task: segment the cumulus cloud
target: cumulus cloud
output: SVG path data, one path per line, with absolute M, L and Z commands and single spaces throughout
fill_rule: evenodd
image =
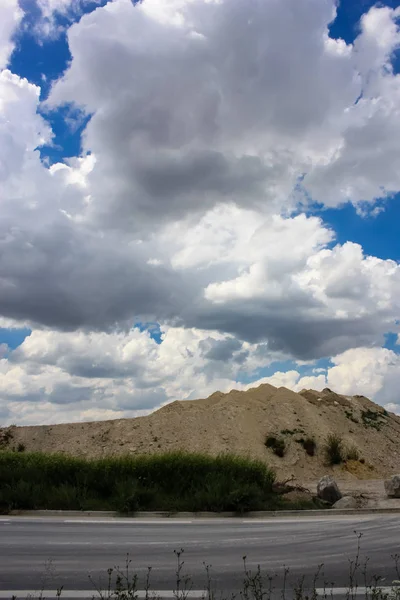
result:
M 318 391 L 328 387 L 343 395 L 363 395 L 383 406 L 389 411 L 400 414 L 400 404 L 397 400 L 400 381 L 400 355 L 391 350 L 384 348 L 376 348 L 360 347 L 350 349 L 331 358 L 331 366 L 325 369 L 318 368 L 312 369 L 312 374 L 303 376 L 295 369 L 283 372 L 278 370 L 271 376 L 257 380 L 256 385 L 263 383 L 269 383 L 278 387 L 284 386 L 297 391 L 304 389 L 314 389 Z M 254 383 L 243 386 L 238 386 L 242 389 L 249 389 Z
M 351 349 L 331 358 L 332 365 L 326 369 L 319 369 L 312 375 L 302 377 L 298 371 L 278 372 L 262 381 L 276 385 L 281 384 L 298 391 L 304 388 L 311 388 L 319 391 L 326 387 L 333 389 L 338 393 L 346 395 L 363 395 L 384 406 L 387 410 L 400 414 L 400 404 L 397 400 L 400 381 L 400 355 L 391 350 L 384 348 L 375 348 L 361 347 Z
M 0 7 L 0 70 L 8 66 L 8 62 L 14 48 L 13 36 L 23 16 L 23 12 L 20 8 L 18 0 L 2 0 Z
M 103 0 L 37 0 L 37 7 L 40 12 L 40 17 L 35 20 L 33 31 L 39 39 L 47 38 L 54 39 L 64 32 L 66 28 L 66 23 L 70 24 L 75 21 L 78 21 L 84 12 L 95 7 L 96 4 L 100 4 Z
M 394 412 L 400 412 L 396 394 L 400 380 L 400 356 L 385 348 L 355 348 L 333 357 L 331 366 L 326 369 L 311 369 L 310 375 L 302 375 L 295 369 L 275 372 L 271 377 L 257 377 L 260 368 L 275 362 L 279 356 L 272 354 L 266 345 L 242 343 L 218 332 L 179 328 L 164 328 L 161 344 L 156 343 L 147 332 L 134 329 L 127 333 L 66 333 L 36 330 L 6 359 L 0 360 L 0 395 L 2 399 L 3 422 L 44 423 L 138 416 L 149 413 L 155 408 L 173 400 L 206 397 L 217 389 L 226 392 L 232 389 L 245 390 L 263 383 L 286 387 L 298 391 L 304 388 L 322 389 L 327 386 L 345 395 L 364 394 Z M 240 378 L 244 373 L 248 376 L 253 375 L 251 383 L 241 383 Z
M 135 6 L 128 0 L 118 0 L 86 16 L 69 30 L 68 37 L 73 60 L 63 77 L 54 86 L 49 101 L 50 107 L 72 102 L 93 116 L 84 133 L 84 148 L 95 153 L 98 162 L 90 177 L 97 199 L 91 206 L 91 217 L 131 228 L 180 217 L 189 212 L 201 212 L 226 201 L 263 210 L 290 208 L 302 197 L 300 189 L 320 202 L 334 207 L 348 200 L 358 205 L 400 190 L 397 160 L 400 148 L 398 127 L 399 79 L 393 73 L 390 60 L 399 43 L 398 9 L 372 8 L 362 19 L 361 32 L 352 46 L 328 36 L 328 24 L 336 17 L 333 0 L 262 2 L 235 0 L 220 2 L 199 0 L 162 3 L 148 0 Z
M 399 308 L 400 267 L 396 262 L 365 256 L 360 245 L 348 243 L 327 248 L 333 234 L 316 218 L 308 218 L 301 215 L 292 219 L 277 217 L 254 229 L 249 228 L 246 238 L 245 217 L 236 222 L 242 233 L 237 236 L 230 235 L 227 223 L 221 226 L 226 241 L 221 245 L 216 244 L 218 252 L 213 253 L 207 244 L 212 237 L 213 228 L 204 235 L 204 264 L 201 263 L 203 236 L 198 233 L 201 223 L 194 226 L 197 231 L 183 253 L 177 251 L 178 263 L 181 270 L 195 260 L 199 268 L 198 279 L 204 279 L 207 275 L 215 278 L 214 282 L 203 285 L 206 305 L 197 306 L 197 323 L 206 324 L 253 341 L 267 338 L 270 349 L 291 354 L 299 358 L 307 359 L 336 354 L 348 348 L 368 344 L 381 345 L 385 332 L 394 328 Z M 218 228 L 218 221 L 214 214 L 214 226 Z
M 274 360 L 337 357 L 357 347 L 378 350 L 387 331 L 399 332 L 400 265 L 368 255 L 355 243 L 335 244 L 335 234 L 320 218 L 298 214 L 299 203 L 315 201 L 334 208 L 349 200 L 363 212 L 367 203 L 400 190 L 398 159 L 400 152 L 400 80 L 390 63 L 400 41 L 397 9 L 373 7 L 362 19 L 354 45 L 329 38 L 328 25 L 336 17 L 334 0 L 167 0 L 145 0 L 135 6 L 130 0 L 116 0 L 83 17 L 67 31 L 72 60 L 52 90 L 45 108 L 39 104 L 40 88 L 6 69 L 0 73 L 0 316 L 7 326 L 30 326 L 35 330 L 19 349 L 1 358 L 4 415 L 20 410 L 23 420 L 43 418 L 42 406 L 57 406 L 58 418 L 132 414 L 178 397 L 193 397 L 236 386 L 239 370 L 251 375 Z M 91 117 L 83 132 L 81 155 L 50 166 L 40 158 L 39 147 L 53 144 L 53 133 L 43 114 L 69 103 Z M 16 3 L 9 0 L 0 9 L 0 66 L 6 66 L 12 47 L 12 34 L 21 16 Z M 330 378 L 345 390 L 351 378 L 338 362 L 328 373 L 301 378 L 295 370 L 274 375 L 274 381 L 293 387 Z M 39 0 L 43 18 L 50 27 L 57 23 L 57 14 L 80 13 L 83 3 L 64 0 Z M 137 320 L 161 322 L 165 337 L 161 346 L 131 327 Z M 382 385 L 376 393 L 384 401 L 389 394 Z M 388 366 L 384 381 L 397 376 Z M 38 401 L 41 407 L 36 416 L 32 407 Z
M 118 0 L 84 17 L 68 31 L 72 58 L 70 67 L 51 92 L 50 106 L 72 101 L 93 115 L 84 134 L 82 156 L 48 168 L 41 163 L 37 147 L 52 140 L 52 133 L 44 119 L 38 115 L 39 88 L 5 70 L 2 74 L 5 125 L 2 131 L 3 165 L 3 220 L 0 309 L 4 317 L 64 329 L 110 329 L 117 325 L 125 327 L 136 317 L 222 331 L 253 342 L 267 340 L 272 350 L 310 359 L 366 343 L 379 343 L 397 311 L 398 264 L 363 256 L 362 249 L 352 244 L 330 248 L 335 236 L 317 218 L 290 217 L 284 212 L 293 200 L 293 189 L 307 161 L 321 165 L 321 152 L 332 158 L 330 143 L 337 138 L 334 127 L 361 93 L 362 68 L 355 77 L 354 58 L 365 51 L 328 38 L 327 27 L 336 12 L 330 0 L 307 3 L 307 10 L 291 0 L 282 3 L 175 1 L 165 5 L 149 0 L 136 6 L 126 0 Z M 379 64 L 387 64 L 398 33 L 394 21 L 396 13 L 385 11 L 379 26 L 387 30 L 385 52 L 381 51 Z M 359 35 L 373 37 L 369 20 Z M 286 39 L 297 49 L 289 53 Z M 392 73 L 376 75 L 394 80 Z
M 69 329 L 83 327 L 108 328 L 117 322 L 132 320 L 135 315 L 155 314 L 166 318 L 175 316 L 178 305 L 188 301 L 188 293 L 179 283 L 179 275 L 165 268 L 147 269 L 147 255 L 143 256 L 140 240 L 122 239 L 117 231 L 105 234 L 80 222 L 79 211 L 90 200 L 86 180 L 93 163 L 90 156 L 47 168 L 41 161 L 37 147 L 51 140 L 51 131 L 45 121 L 36 113 L 39 100 L 39 88 L 6 70 L 0 73 L 0 92 L 2 99 L 3 126 L 0 131 L 0 167 L 2 220 L 0 226 L 1 257 L 0 262 L 0 311 L 5 318 Z M 160 306 L 152 306 L 153 301 Z
M 48 407 L 46 422 L 65 420 L 70 414 L 74 420 L 137 415 L 173 400 L 208 396 L 217 388 L 225 391 L 242 385 L 237 380 L 240 371 L 254 372 L 274 358 L 263 344 L 253 345 L 220 333 L 191 329 L 166 327 L 163 331 L 161 344 L 156 343 L 147 331 L 133 329 L 126 333 L 93 333 L 34 330 L 17 349 L 9 353 L 8 359 L 0 360 L 0 394 L 11 422 L 17 418 L 21 422 L 39 422 L 43 417 L 43 407 Z M 17 416 L 21 405 L 26 405 L 26 415 Z
M 387 404 L 395 400 L 400 382 L 400 356 L 391 350 L 384 348 L 361 348 L 349 350 L 331 359 L 334 366 L 329 369 L 327 378 L 329 386 L 346 394 L 361 394 L 373 397 L 382 404 Z
M 351 243 L 331 248 L 335 236 L 318 218 L 301 215 L 290 218 L 277 215 L 263 216 L 257 211 L 237 207 L 231 204 L 209 210 L 199 219 L 187 217 L 140 237 L 121 230 L 94 227 L 83 215 L 86 205 L 95 201 L 89 180 L 98 162 L 90 155 L 48 168 L 42 164 L 36 147 L 52 136 L 43 119 L 36 114 L 38 88 L 4 70 L 0 80 L 4 84 L 7 125 L 4 136 L 13 130 L 14 148 L 7 154 L 14 168 L 4 169 L 4 185 L 0 272 L 0 311 L 6 318 L 68 330 L 79 329 L 110 330 L 116 326 L 127 328 L 134 318 L 173 323 L 204 329 L 219 330 L 251 342 L 267 341 L 271 350 L 304 358 L 316 358 L 367 343 L 380 344 L 384 333 L 393 327 L 398 311 L 400 267 L 394 262 L 364 256 L 361 247 Z

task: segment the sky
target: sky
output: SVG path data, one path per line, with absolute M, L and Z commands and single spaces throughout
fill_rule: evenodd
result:
M 131 417 L 146 414 L 171 401 L 206 397 L 217 390 L 246 389 L 266 382 L 296 390 L 329 387 L 342 394 L 363 394 L 400 415 L 400 2 L 393 0 L 377 4 L 366 0 L 206 0 L 1 0 L 0 15 L 0 424 L 35 424 Z

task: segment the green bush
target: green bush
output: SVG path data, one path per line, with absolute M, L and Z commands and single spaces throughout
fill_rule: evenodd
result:
M 342 463 L 344 459 L 344 448 L 342 439 L 339 435 L 335 434 L 329 434 L 324 448 L 325 457 L 329 465 L 336 465 Z
M 282 457 L 284 456 L 286 448 L 285 443 L 285 442 L 282 438 L 278 438 L 274 436 L 267 436 L 266 440 L 265 441 L 265 445 L 266 447 L 271 449 L 277 456 Z
M 264 462 L 228 455 L 214 457 L 180 452 L 160 455 L 111 458 L 88 460 L 60 455 L 49 455 L 36 453 L 0 451 L 0 506 L 2 510 L 26 509 L 115 510 L 123 512 L 134 512 L 139 510 L 198 511 L 208 510 L 229 511 L 261 510 L 269 507 L 274 495 L 272 489 L 275 477 L 273 472 Z
M 386 421 L 382 420 L 382 413 L 368 409 L 361 412 L 361 416 L 363 423 L 365 427 L 373 428 L 379 431 L 384 423 Z

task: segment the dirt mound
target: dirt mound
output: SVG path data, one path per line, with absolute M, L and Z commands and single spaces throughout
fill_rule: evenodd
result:
M 244 455 L 264 460 L 274 467 L 279 478 L 295 477 L 305 482 L 332 471 L 340 478 L 378 479 L 399 471 L 400 443 L 400 418 L 389 413 L 363 396 L 342 396 L 328 389 L 322 391 L 306 390 L 296 393 L 283 387 L 278 388 L 265 384 L 244 392 L 233 390 L 227 394 L 216 392 L 206 399 L 191 401 L 176 401 L 145 417 L 99 422 L 67 424 L 48 426 L 11 427 L 0 431 L 0 446 L 29 451 L 60 452 L 79 456 L 96 457 L 109 455 L 155 453 L 182 449 L 187 451 L 204 452 L 214 455 L 226 452 Z M 332 468 L 326 467 L 323 447 L 330 432 L 339 435 L 348 448 L 355 447 L 361 460 L 352 460 Z M 265 447 L 267 435 L 284 441 L 285 451 L 283 457 L 276 456 L 272 448 Z M 314 456 L 308 455 L 301 441 L 312 437 L 316 444 Z

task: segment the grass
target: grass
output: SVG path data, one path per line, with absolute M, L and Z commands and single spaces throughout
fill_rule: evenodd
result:
M 324 452 L 327 464 L 331 466 L 339 464 L 344 461 L 344 447 L 342 438 L 336 434 L 329 434 L 326 443 L 324 447 Z
M 285 442 L 282 438 L 278 438 L 270 435 L 266 438 L 265 442 L 265 446 L 273 451 L 275 455 L 282 458 L 285 454 L 286 447 Z
M 15 509 L 113 510 L 123 512 L 135 512 L 140 510 L 181 511 L 233 511 L 241 513 L 253 510 L 277 509 L 285 503 L 273 492 L 274 473 L 264 462 L 228 455 L 213 457 L 198 454 L 178 453 L 161 454 L 152 456 L 118 457 L 89 460 L 61 455 L 53 455 L 13 451 L 0 451 L 0 509 L 4 512 Z
M 360 457 L 359 452 L 356 446 L 352 445 L 354 446 L 349 447 L 347 450 L 346 456 L 347 460 L 359 461 Z

